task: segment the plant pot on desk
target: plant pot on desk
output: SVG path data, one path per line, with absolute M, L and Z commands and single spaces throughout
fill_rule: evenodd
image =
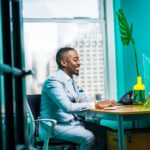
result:
M 138 84 L 134 85 L 133 90 L 133 103 L 136 104 L 143 104 L 143 103 L 145 100 L 145 86 L 142 82 L 142 78 L 143 77 L 139 76 L 137 78 L 137 83 Z

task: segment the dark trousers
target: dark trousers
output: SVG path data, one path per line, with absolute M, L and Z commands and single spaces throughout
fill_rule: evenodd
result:
M 95 142 L 95 150 L 107 150 L 107 127 L 102 126 L 98 124 L 85 121 L 83 123 L 86 129 L 90 130 L 91 131 L 92 131 L 95 136 L 96 141 Z

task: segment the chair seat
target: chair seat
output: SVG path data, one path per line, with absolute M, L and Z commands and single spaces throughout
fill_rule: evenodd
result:
M 70 145 L 75 146 L 79 144 L 67 141 L 55 139 L 50 139 L 49 142 L 49 146 L 55 146 L 59 145 L 57 146 L 62 145 Z M 42 146 L 44 143 L 44 141 L 40 140 L 42 141 L 36 141 L 34 144 L 37 146 Z

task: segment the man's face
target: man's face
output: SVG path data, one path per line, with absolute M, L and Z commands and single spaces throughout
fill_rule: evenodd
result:
M 77 75 L 78 77 L 79 73 L 79 69 L 80 65 L 79 56 L 76 50 L 71 50 L 63 54 L 63 57 L 61 63 L 62 64 L 64 68 L 63 67 L 64 72 L 66 72 L 71 78 L 73 75 Z

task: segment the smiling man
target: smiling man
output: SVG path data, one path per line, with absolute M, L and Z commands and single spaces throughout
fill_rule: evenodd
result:
M 96 103 L 92 100 L 87 97 L 84 93 L 79 90 L 76 84 L 73 79 L 73 75 L 79 76 L 80 61 L 78 53 L 74 48 L 66 47 L 63 48 L 59 49 L 56 55 L 56 61 L 58 66 L 58 70 L 47 78 L 43 85 L 42 91 L 41 104 L 41 108 L 40 117 L 45 118 L 56 119 L 57 123 L 54 129 L 54 136 L 53 138 L 57 139 L 61 139 L 79 144 L 79 150 L 90 150 L 94 149 L 94 144 L 97 143 L 97 149 L 101 150 L 106 148 L 106 132 L 104 133 L 105 128 L 95 124 L 94 130 L 90 129 L 90 127 L 86 127 L 83 123 L 84 119 L 79 117 L 77 114 L 84 111 L 89 109 L 102 108 L 109 106 L 113 106 L 117 103 L 113 100 L 102 101 L 98 103 Z M 47 132 L 40 123 L 40 134 L 41 138 L 45 138 Z M 96 137 L 100 135 L 104 136 L 102 138 Z M 102 141 L 97 141 L 97 139 L 102 139 Z

